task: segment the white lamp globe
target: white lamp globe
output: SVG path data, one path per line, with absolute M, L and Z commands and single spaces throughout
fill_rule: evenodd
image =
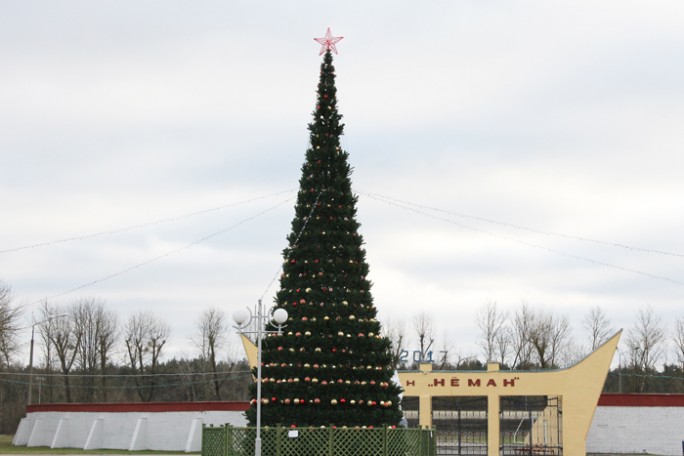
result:
M 288 314 L 286 310 L 282 308 L 279 308 L 274 311 L 272 315 L 273 319 L 274 322 L 280 325 L 284 324 L 287 320 L 288 316 Z
M 234 311 L 233 316 L 232 314 L 233 319 L 237 325 L 241 326 L 247 321 L 249 317 L 249 313 L 247 309 L 245 308 L 241 308 L 243 309 L 238 309 Z

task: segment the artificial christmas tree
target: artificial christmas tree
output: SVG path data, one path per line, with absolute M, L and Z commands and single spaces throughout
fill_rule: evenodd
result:
M 323 42 L 325 54 L 322 62 L 313 122 L 309 124 L 310 142 L 302 172 L 291 232 L 288 237 L 288 246 L 283 253 L 284 261 L 279 290 L 276 297 L 276 307 L 285 309 L 289 316 L 283 334 L 271 334 L 263 340 L 261 422 L 265 426 L 336 426 L 363 427 L 394 426 L 400 423 L 399 393 L 402 389 L 391 380 L 394 372 L 389 339 L 381 335 L 367 275 L 369 270 L 356 216 L 356 196 L 352 193 L 348 155 L 340 146 L 340 137 L 343 133 L 342 116 L 338 113 L 333 60 L 330 49 L 335 50 L 333 41 L 326 35 L 327 41 Z M 255 398 L 247 414 L 251 425 L 255 423 Z

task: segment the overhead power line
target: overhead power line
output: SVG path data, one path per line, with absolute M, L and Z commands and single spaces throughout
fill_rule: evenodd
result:
M 293 199 L 293 196 L 269 208 L 218 231 L 212 233 L 178 248 L 167 252 L 140 263 L 131 266 L 108 275 L 65 291 L 46 297 L 30 304 L 37 304 L 45 300 L 58 298 L 103 282 L 132 271 L 188 249 L 198 244 L 225 233 L 239 226 L 252 221 L 265 214 L 272 211 Z
M 603 262 L 586 257 L 564 252 L 534 243 L 520 240 L 510 236 L 503 235 L 484 229 L 463 224 L 446 217 L 432 214 L 427 212 L 421 206 L 403 202 L 399 200 L 384 197 L 380 195 L 374 194 L 360 193 L 371 198 L 389 205 L 401 208 L 435 220 L 440 220 L 457 226 L 464 229 L 487 234 L 491 236 L 549 252 L 557 255 L 582 261 L 605 267 L 632 273 L 659 280 L 665 281 L 679 285 L 684 287 L 684 282 L 679 280 L 639 270 Z M 444 213 L 451 214 L 447 211 L 440 211 Z
M 584 237 L 561 233 L 545 231 L 537 229 L 490 219 L 446 210 L 410 202 L 375 193 L 361 193 L 371 198 L 388 203 L 393 201 L 400 204 L 445 214 L 461 218 L 469 219 L 534 233 L 592 243 L 634 251 L 684 258 L 684 254 L 670 252 L 654 249 L 633 246 L 625 244 L 600 240 Z
M 86 234 L 79 235 L 48 241 L 30 244 L 18 247 L 0 250 L 0 254 L 4 254 L 54 245 L 68 242 L 77 241 L 118 234 L 161 224 L 175 222 L 197 216 L 259 201 L 295 191 L 297 189 L 288 189 L 282 191 L 245 200 L 205 209 L 143 223 L 136 224 L 123 227 Z

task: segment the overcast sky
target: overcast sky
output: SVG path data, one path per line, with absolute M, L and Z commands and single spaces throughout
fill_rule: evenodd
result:
M 0 2 L 0 279 L 10 286 L 28 325 L 41 300 L 63 305 L 86 295 L 102 299 L 124 319 L 137 310 L 147 309 L 167 321 L 171 328 L 168 355 L 194 355 L 188 343 L 201 311 L 216 306 L 230 315 L 236 307 L 272 302 L 303 162 L 321 58 L 316 41 L 330 25 L 334 35 L 342 37 L 335 60 L 340 111 L 346 126 L 343 147 L 349 152 L 376 305 L 382 317 L 409 321 L 420 310 L 433 316 L 444 338 L 462 355 L 477 354 L 475 311 L 491 300 L 504 309 L 516 309 L 521 302 L 570 316 L 578 344 L 587 340 L 579 322 L 593 306 L 602 306 L 616 328 L 632 326 L 637 311 L 651 305 L 669 331 L 675 318 L 684 317 L 684 25 L 684 4 L 680 1 L 454 1 L 450 2 L 356 1 L 241 2 L 229 1 L 15 1 Z

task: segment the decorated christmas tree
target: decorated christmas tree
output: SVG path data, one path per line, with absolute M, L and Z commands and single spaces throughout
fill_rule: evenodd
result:
M 284 263 L 275 305 L 286 310 L 289 316 L 282 334 L 271 334 L 263 341 L 261 425 L 362 427 L 395 426 L 400 422 L 399 394 L 402 389 L 391 380 L 395 369 L 390 351 L 390 340 L 382 335 L 371 293 L 371 284 L 367 277 L 369 269 L 356 215 L 357 198 L 352 192 L 347 152 L 340 148 L 340 137 L 343 133 L 342 117 L 338 112 L 332 50 L 337 39 L 328 34 L 320 40 L 324 52 L 313 122 L 309 124 L 310 142 L 302 172 L 291 232 L 288 237 L 288 247 L 283 250 Z M 247 413 L 250 423 L 254 425 L 256 398 Z

